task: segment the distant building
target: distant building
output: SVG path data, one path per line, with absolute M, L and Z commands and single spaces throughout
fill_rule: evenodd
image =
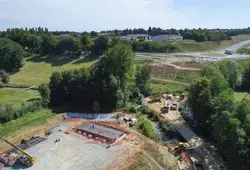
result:
M 152 37 L 150 35 L 144 34 L 129 34 L 125 36 L 123 36 L 119 39 L 124 40 L 152 40 Z
M 154 36 L 152 37 L 152 41 L 158 42 L 171 41 L 183 40 L 183 36 L 182 36 L 179 34 L 172 34 L 170 35 L 162 35 Z

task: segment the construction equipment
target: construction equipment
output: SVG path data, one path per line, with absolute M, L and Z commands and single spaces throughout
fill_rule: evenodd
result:
M 159 95 L 151 96 L 150 97 L 151 101 L 154 102 L 161 102 L 162 94 L 162 88 L 159 88 L 160 92 L 160 94 Z
M 161 102 L 161 96 L 150 96 L 151 101 L 154 102 Z
M 161 112 L 164 113 L 168 113 L 169 111 L 169 106 L 164 106 L 161 108 Z
M 173 102 L 172 107 L 171 105 L 170 110 L 177 110 L 177 103 L 175 102 Z
M 18 147 L 6 140 L 1 137 L 0 136 L 0 140 L 4 141 L 10 145 L 17 150 L 17 153 L 15 157 L 19 162 L 28 167 L 32 166 L 35 163 L 36 159 L 35 157 L 29 154 L 20 148 Z M 21 153 L 18 153 L 19 152 Z

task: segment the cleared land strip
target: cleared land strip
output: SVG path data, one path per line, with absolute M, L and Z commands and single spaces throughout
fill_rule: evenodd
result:
M 158 170 L 164 170 L 164 168 L 155 161 L 153 157 L 151 157 L 148 153 L 143 150 L 142 153 L 153 163 L 160 169 Z
M 189 84 L 187 83 L 182 82 L 178 81 L 177 81 L 166 79 L 152 78 L 151 79 L 151 80 L 156 81 L 164 82 L 173 83 L 180 84 L 185 86 L 189 86 Z

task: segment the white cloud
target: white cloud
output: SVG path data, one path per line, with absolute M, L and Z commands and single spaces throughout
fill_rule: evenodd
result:
M 172 0 L 70 0 L 72 1 L 66 0 L 0 0 L 0 22 L 12 21 L 16 27 L 26 27 L 45 26 L 53 30 L 68 30 L 83 31 L 111 29 L 135 28 L 153 26 L 168 28 L 174 27 L 177 28 L 185 27 L 185 24 L 188 24 L 187 19 L 188 16 L 180 11 L 174 10 L 172 8 Z M 6 22 L 6 25 L 2 24 L 0 25 L 0 29 L 5 29 L 10 26 L 8 22 Z M 12 28 L 13 24 L 11 24 Z

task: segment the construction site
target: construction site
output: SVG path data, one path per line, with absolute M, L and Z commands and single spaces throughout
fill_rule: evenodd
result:
M 17 169 L 66 169 L 123 169 L 128 167 L 137 154 L 141 152 L 141 148 L 140 141 L 134 133 L 130 133 L 127 129 L 107 122 L 98 122 L 76 119 L 69 119 L 57 126 L 34 135 L 28 139 L 22 141 L 21 145 L 15 145 L 6 140 L 1 137 L 1 142 L 6 142 L 10 147 L 6 148 L 0 155 L 0 169 L 8 170 Z M 128 164 L 124 164 L 124 162 L 128 162 Z
M 169 144 L 168 142 L 163 144 L 168 147 L 170 152 L 179 157 L 179 169 L 195 169 L 193 170 L 200 169 L 198 170 L 207 169 L 221 169 L 224 165 L 215 155 L 211 150 L 210 146 L 204 143 L 202 139 L 193 132 L 193 131 L 181 116 L 178 109 L 181 104 L 187 100 L 187 96 L 183 94 L 164 94 L 160 93 L 159 95 L 147 97 L 144 101 L 144 105 L 145 105 L 159 115 L 163 120 L 167 121 L 169 125 L 171 125 L 172 129 L 177 133 L 183 138 L 185 142 L 177 142 Z

